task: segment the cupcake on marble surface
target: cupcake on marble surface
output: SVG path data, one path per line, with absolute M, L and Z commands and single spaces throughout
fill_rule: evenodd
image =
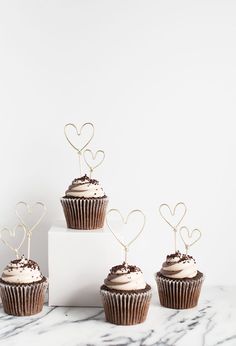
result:
M 186 226 L 179 227 L 186 213 L 187 209 L 184 203 L 180 202 L 175 206 L 173 210 L 166 204 L 162 204 L 159 209 L 160 213 L 162 217 L 172 229 L 174 233 L 174 247 L 175 251 L 173 254 L 167 255 L 166 260 L 162 265 L 161 269 L 155 276 L 161 305 L 168 308 L 179 309 L 186 309 L 195 307 L 198 303 L 199 298 L 203 281 L 204 281 L 204 275 L 198 270 L 195 259 L 189 255 L 189 248 L 199 240 L 201 236 L 201 233 L 197 228 L 190 232 Z M 185 246 L 185 252 L 183 255 L 180 251 L 176 250 L 177 246 L 177 234 L 179 234 Z M 175 215 L 177 209 L 179 209 L 182 208 L 182 216 L 180 212 L 179 220 L 174 223 L 171 218 Z M 168 214 L 164 214 L 164 209 L 169 212 Z
M 198 303 L 199 298 L 204 277 L 202 273 L 198 271 L 196 263 L 192 256 L 184 254 L 182 254 L 178 251 L 174 254 L 168 255 L 165 262 L 164 262 L 160 271 L 156 274 L 156 278 L 158 289 L 159 294 L 160 304 L 165 307 L 177 309 L 185 309 L 195 307 Z
M 132 325 L 144 322 L 146 319 L 151 299 L 151 288 L 145 281 L 141 269 L 136 266 L 125 263 L 112 267 L 100 290 L 102 298 L 106 320 L 111 323 L 119 325 Z
M 86 230 L 99 229 L 103 227 L 105 218 L 108 199 L 103 190 L 103 189 L 97 180 L 89 178 L 86 174 L 80 178 L 74 179 L 72 183 L 69 187 L 61 201 L 63 208 L 68 228 Z
M 41 312 L 43 306 L 48 283 L 47 278 L 43 276 L 37 263 L 32 260 L 28 260 L 23 256 L 19 259 L 13 260 L 7 265 L 2 274 L 0 281 L 0 291 L 3 307 L 5 312 L 10 315 L 23 316 L 33 315 Z
M 67 226 L 68 228 L 80 230 L 95 230 L 103 228 L 108 200 L 98 180 L 91 178 L 94 171 L 97 168 L 102 164 L 105 158 L 105 153 L 103 150 L 99 150 L 94 153 L 89 149 L 85 149 L 94 136 L 94 125 L 91 123 L 85 123 L 79 128 L 74 124 L 70 123 L 65 125 L 64 130 L 65 137 L 70 145 L 78 153 L 79 163 L 80 177 L 73 180 L 66 192 L 64 197 L 61 198 L 61 202 L 66 220 Z M 69 134 L 69 130 L 75 133 L 79 140 L 85 128 L 92 130 L 86 143 L 79 148 L 72 140 L 70 136 L 74 133 Z M 89 176 L 83 174 L 83 164 L 85 164 L 89 171 Z
M 4 245 L 14 252 L 16 259 L 12 260 L 5 268 L 0 279 L 0 294 L 4 310 L 7 314 L 17 316 L 27 316 L 37 314 L 42 310 L 48 285 L 48 279 L 43 276 L 37 263 L 31 259 L 31 239 L 33 232 L 39 225 L 46 213 L 46 206 L 41 202 L 37 202 L 31 206 L 27 203 L 23 201 L 17 203 L 15 211 L 17 217 L 21 223 L 12 229 L 4 228 L 0 230 L 0 238 Z M 26 240 L 27 244 L 27 256 L 25 259 L 24 255 L 20 256 L 20 251 Z M 31 226 L 25 221 L 30 214 L 32 223 Z M 40 216 L 32 211 L 39 207 Z M 12 237 L 15 238 L 14 245 L 9 242 Z M 33 221 L 34 217 L 37 221 Z
M 145 281 L 141 269 L 134 265 L 128 264 L 128 252 L 131 246 L 140 236 L 145 226 L 146 218 L 144 214 L 140 209 L 131 210 L 125 218 L 118 209 L 110 209 L 107 214 L 106 221 L 108 227 L 117 241 L 124 250 L 125 259 L 122 265 L 118 265 L 111 268 L 110 272 L 104 282 L 100 289 L 106 320 L 111 323 L 119 325 L 132 325 L 144 322 L 146 319 L 152 295 L 151 287 Z M 120 231 L 124 230 L 125 225 L 131 230 L 137 228 L 136 233 L 132 239 L 126 240 L 121 236 Z M 139 222 L 134 227 L 134 224 L 129 224 L 129 221 L 139 215 Z M 109 219 L 112 214 L 113 216 L 113 220 Z M 128 233 L 126 228 L 125 236 Z M 115 224 L 111 221 L 116 221 Z

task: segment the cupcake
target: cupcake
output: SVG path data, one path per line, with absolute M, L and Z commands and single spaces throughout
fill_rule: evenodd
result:
M 160 271 L 156 275 L 156 279 L 158 290 L 160 302 L 161 305 L 168 308 L 179 309 L 186 309 L 195 307 L 198 303 L 199 296 L 204 278 L 203 274 L 198 270 L 195 260 L 192 256 L 185 254 L 181 254 L 178 250 L 176 253 L 168 255 L 165 262 L 164 262 Z
M 180 227 L 181 223 L 186 215 L 187 209 L 186 205 L 182 202 L 180 202 L 175 205 L 173 209 L 167 204 L 161 204 L 159 208 L 160 215 L 169 226 L 170 226 L 174 236 L 174 252 L 166 257 L 166 261 L 162 264 L 162 268 L 155 276 L 161 305 L 168 308 L 179 309 L 186 309 L 195 307 L 198 303 L 199 298 L 204 277 L 202 273 L 198 271 L 195 259 L 188 254 L 189 250 L 201 237 L 201 231 L 195 228 L 191 231 L 185 226 Z M 183 242 L 185 247 L 185 254 L 183 254 L 177 250 L 177 235 L 178 233 Z M 179 220 L 176 220 L 175 215 L 178 208 Z
M 67 225 L 68 228 L 77 229 L 87 230 L 91 230 L 103 228 L 104 224 L 108 199 L 103 190 L 103 189 L 97 180 L 89 178 L 87 175 L 81 177 L 74 180 L 65 193 L 65 197 L 61 198 L 61 203 L 63 207 Z
M 112 267 L 108 275 L 100 289 L 106 320 L 111 323 L 119 325 L 132 325 L 141 323 L 146 320 L 151 298 L 151 288 L 145 281 L 141 269 L 133 265 L 129 265 L 124 262 L 123 264 Z
M 7 265 L 2 274 L 0 281 L 0 294 L 4 310 L 7 314 L 17 316 L 30 316 L 38 313 L 42 311 L 46 291 L 48 284 L 47 278 L 43 276 L 37 263 L 32 260 L 28 260 L 23 256 L 19 259 L 13 260 Z

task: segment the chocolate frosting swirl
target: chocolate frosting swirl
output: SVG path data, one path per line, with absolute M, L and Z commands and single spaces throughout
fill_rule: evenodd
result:
M 23 256 L 22 255 L 21 259 L 14 260 L 9 263 L 4 270 L 1 279 L 6 282 L 9 283 L 19 284 L 30 283 L 36 282 L 42 280 L 43 276 L 37 263 L 32 260 L 28 260 Z
M 167 256 L 166 260 L 163 264 L 160 272 L 165 277 L 178 279 L 191 278 L 195 277 L 197 274 L 197 268 L 196 263 L 192 256 L 186 255 L 187 254 L 182 254 L 178 251 L 175 253 Z
M 104 191 L 103 190 L 98 181 L 94 179 L 90 179 L 87 175 L 84 175 L 84 176 L 73 180 L 72 184 L 69 187 L 65 194 L 69 197 L 88 198 L 95 198 L 104 197 L 105 195 Z
M 144 281 L 143 274 L 140 268 L 137 267 L 133 265 L 128 265 L 125 261 L 122 265 L 118 265 L 111 268 L 110 272 L 107 277 L 104 281 L 105 286 L 111 289 L 115 289 L 123 291 L 127 291 L 143 289 L 146 287 L 146 282 Z

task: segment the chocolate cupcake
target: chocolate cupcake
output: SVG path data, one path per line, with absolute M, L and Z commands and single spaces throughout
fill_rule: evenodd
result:
M 141 323 L 146 320 L 151 298 L 151 288 L 144 280 L 142 271 L 138 267 L 125 263 L 112 267 L 108 275 L 100 289 L 106 320 L 111 323 L 119 325 L 132 325 Z
M 94 179 L 90 179 L 86 174 L 83 177 L 75 179 L 73 181 L 66 192 L 64 197 L 61 200 L 68 228 L 76 229 L 89 230 L 98 229 L 103 228 L 104 224 L 108 199 L 98 181 Z
M 14 260 L 9 263 L 4 270 L 0 282 L 0 293 L 4 310 L 7 314 L 17 316 L 29 316 L 41 312 L 43 307 L 46 290 L 47 290 L 48 282 L 47 278 L 43 276 L 37 263 L 31 260 L 27 260 L 22 255 L 21 259 Z
M 161 305 L 168 308 L 179 309 L 186 309 L 195 307 L 198 303 L 199 296 L 204 278 L 203 274 L 199 271 L 197 269 L 196 263 L 192 256 L 186 254 L 182 254 L 178 251 L 175 253 L 167 256 L 166 260 L 163 264 L 161 269 L 156 275 L 156 279 L 160 301 Z

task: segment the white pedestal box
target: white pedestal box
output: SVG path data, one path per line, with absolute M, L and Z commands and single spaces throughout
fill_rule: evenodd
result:
M 49 230 L 48 239 L 49 282 L 49 306 L 101 306 L 100 292 L 100 288 L 111 267 L 122 262 L 123 258 L 123 253 L 122 249 L 116 241 L 109 230 L 89 231 L 81 231 L 68 229 L 63 225 L 54 226 Z

